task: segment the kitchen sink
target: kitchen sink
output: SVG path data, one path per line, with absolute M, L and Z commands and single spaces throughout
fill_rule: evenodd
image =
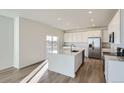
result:
M 72 50 L 72 52 L 80 52 L 77 50 Z

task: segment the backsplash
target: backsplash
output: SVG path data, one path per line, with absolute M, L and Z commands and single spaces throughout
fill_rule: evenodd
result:
M 86 42 L 78 42 L 80 43 L 76 42 L 64 42 L 64 46 L 71 46 L 69 45 L 73 44 L 77 47 L 81 47 L 86 46 L 88 47 L 88 43 Z
M 78 42 L 80 43 L 76 42 L 70 42 L 72 43 L 68 42 L 64 42 L 64 46 L 70 46 L 72 44 L 76 45 L 76 47 L 85 47 L 83 46 L 88 47 L 88 42 Z M 111 44 L 110 44 L 106 42 L 102 42 L 102 48 L 111 48 Z
M 124 48 L 124 44 L 117 44 L 117 47 Z
M 117 47 L 122 48 L 124 48 L 124 44 L 117 44 L 111 43 L 111 52 L 117 52 Z
M 107 42 L 102 42 L 102 48 L 110 48 L 112 46 Z
M 117 52 L 117 47 L 124 48 L 124 44 L 116 44 L 112 43 L 102 42 L 102 48 L 110 48 L 111 50 L 111 52 Z M 69 43 L 71 42 L 64 42 L 64 46 L 71 46 L 69 45 L 74 44 L 76 47 L 83 48 L 87 51 L 84 51 L 87 53 L 85 54 L 87 57 L 88 51 L 88 43 L 86 42 L 78 42 L 80 43 L 74 42 Z
M 85 56 L 88 56 L 88 42 L 64 42 L 64 46 L 71 46 L 69 45 L 73 44 L 77 47 L 80 48 L 84 48 L 85 50 Z

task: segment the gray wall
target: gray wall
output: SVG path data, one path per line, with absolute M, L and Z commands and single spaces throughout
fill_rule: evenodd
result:
M 0 17 L 0 70 L 3 69 L 13 66 L 13 37 L 14 25 L 13 27 L 14 23 L 13 25 L 13 19 L 7 17 L 1 16 Z

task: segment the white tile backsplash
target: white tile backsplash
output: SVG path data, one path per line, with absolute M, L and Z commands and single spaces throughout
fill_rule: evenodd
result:
M 117 44 L 111 43 L 111 52 L 117 52 L 117 47 L 124 48 L 124 44 Z
M 71 46 L 69 45 L 74 44 L 77 48 L 81 48 L 85 49 L 85 56 L 89 57 L 88 56 L 88 42 L 79 42 L 81 43 L 75 42 L 64 42 L 64 46 Z

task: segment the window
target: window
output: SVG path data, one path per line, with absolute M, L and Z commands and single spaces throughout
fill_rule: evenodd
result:
M 57 53 L 57 42 L 58 40 L 57 36 L 48 36 L 46 37 L 47 43 L 47 51 L 48 53 L 52 52 Z

